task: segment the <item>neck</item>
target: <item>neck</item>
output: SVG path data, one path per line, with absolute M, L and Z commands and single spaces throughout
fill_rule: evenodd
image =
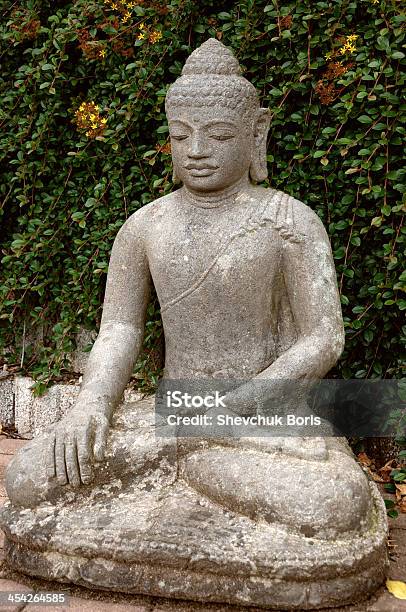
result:
M 237 195 L 243 190 L 248 188 L 250 184 L 247 176 L 244 177 L 234 184 L 224 189 L 210 192 L 204 191 L 196 191 L 189 188 L 184 185 L 182 190 L 188 201 L 193 205 L 203 208 L 216 208 L 234 201 Z

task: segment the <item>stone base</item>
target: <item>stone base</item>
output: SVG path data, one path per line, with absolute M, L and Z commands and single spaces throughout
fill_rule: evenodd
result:
M 298 530 L 230 511 L 197 492 L 179 477 L 176 445 L 173 440 L 156 437 L 151 425 L 152 407 L 151 400 L 125 405 L 115 416 L 106 463 L 99 468 L 98 480 L 93 486 L 76 491 L 67 489 L 64 496 L 40 503 L 36 508 L 19 508 L 8 503 L 0 513 L 0 523 L 6 535 L 6 557 L 9 565 L 19 571 L 36 577 L 105 590 L 200 601 L 250 605 L 271 609 L 307 610 L 349 604 L 368 597 L 384 582 L 387 566 L 387 522 L 384 504 L 375 484 L 370 481 L 371 509 L 359 531 L 346 533 L 336 540 L 307 537 Z M 30 462 L 30 451 L 25 449 L 25 462 Z
M 281 527 L 253 521 L 222 510 L 179 482 L 160 491 L 128 491 L 106 508 L 105 500 L 72 504 L 56 517 L 53 506 L 44 505 L 34 511 L 5 508 L 2 521 L 7 524 L 6 556 L 10 565 L 19 571 L 34 576 L 94 588 L 202 601 L 252 605 L 273 609 L 291 609 L 306 610 L 348 604 L 373 593 L 384 580 L 386 568 L 386 517 L 381 498 L 372 483 L 372 493 L 376 502 L 372 530 L 350 538 L 329 542 L 289 533 Z

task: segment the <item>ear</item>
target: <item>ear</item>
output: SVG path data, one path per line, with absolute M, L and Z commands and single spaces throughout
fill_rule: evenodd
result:
M 254 125 L 254 149 L 250 169 L 250 177 L 253 182 L 258 183 L 262 182 L 268 177 L 267 166 L 266 152 L 267 138 L 271 118 L 269 109 L 261 108 L 258 112 Z
M 173 167 L 172 177 L 172 181 L 173 185 L 177 185 L 181 184 L 181 182 L 179 178 L 177 176 L 174 168 Z

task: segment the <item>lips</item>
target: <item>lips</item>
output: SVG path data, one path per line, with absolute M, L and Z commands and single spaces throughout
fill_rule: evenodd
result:
M 208 176 L 212 174 L 218 167 L 219 166 L 200 166 L 189 164 L 184 167 L 189 171 L 189 173 L 193 176 Z

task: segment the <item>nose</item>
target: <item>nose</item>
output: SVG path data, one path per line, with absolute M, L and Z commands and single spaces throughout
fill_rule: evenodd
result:
M 204 137 L 198 134 L 192 135 L 190 147 L 188 154 L 189 158 L 198 159 L 209 157 L 211 155 L 211 151 L 209 149 L 207 141 Z

